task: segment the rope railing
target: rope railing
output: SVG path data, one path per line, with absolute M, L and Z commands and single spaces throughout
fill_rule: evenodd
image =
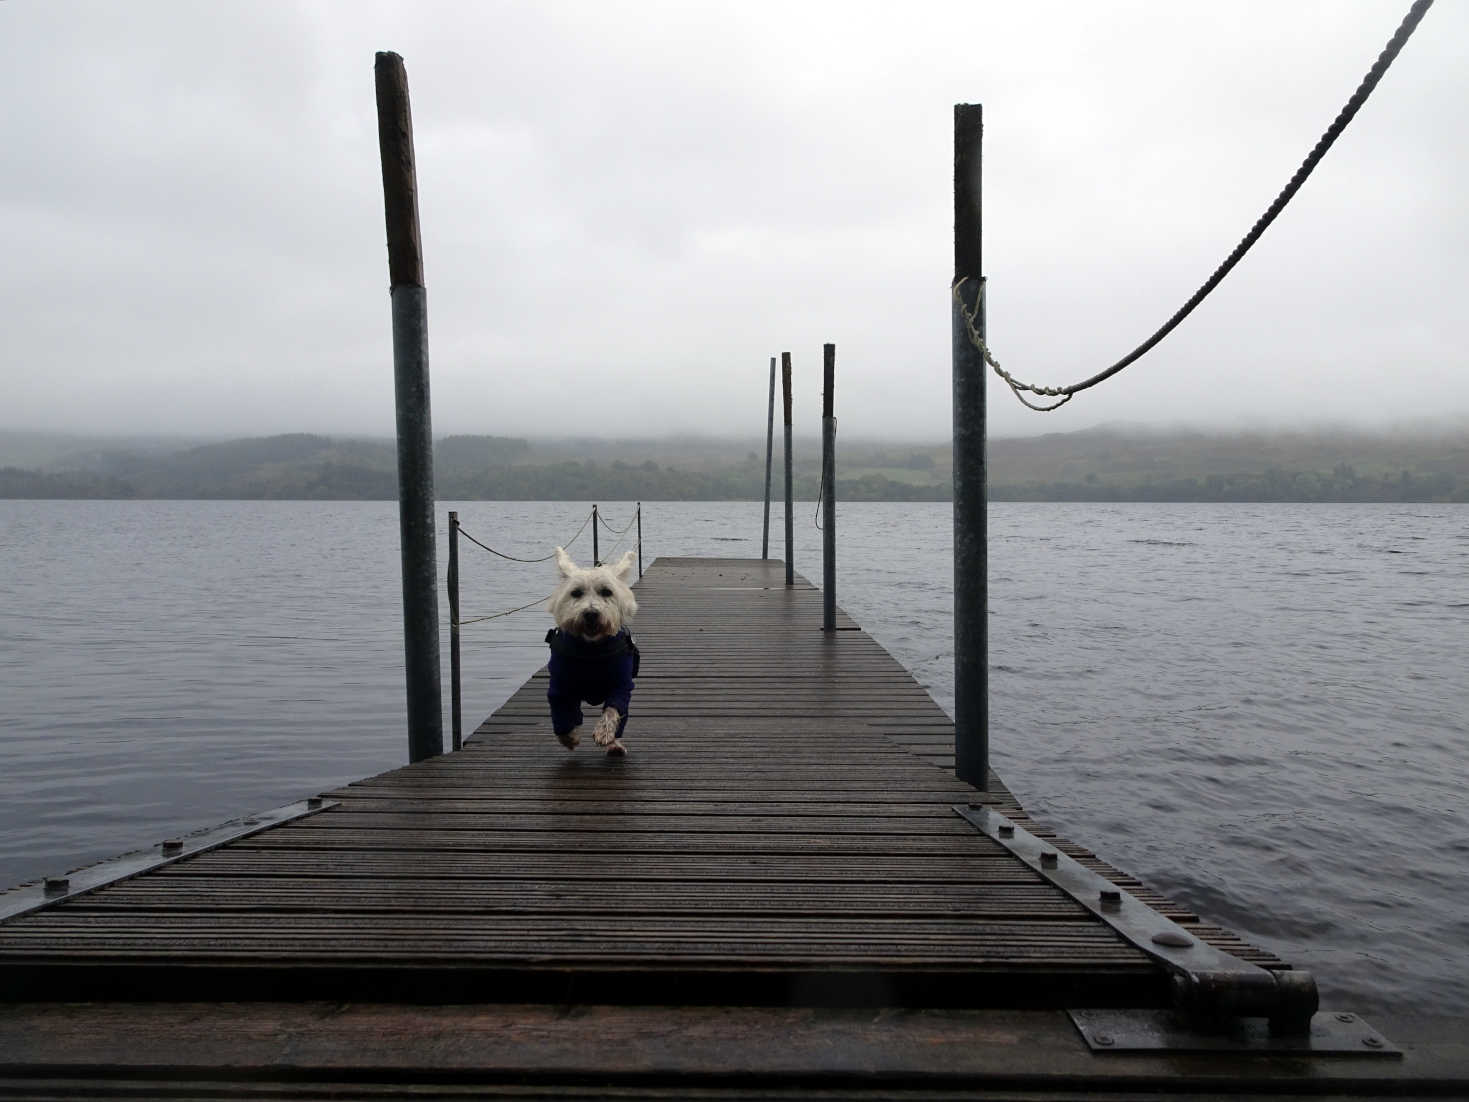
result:
M 535 607 L 551 598 L 549 593 L 522 606 L 501 612 L 468 618 L 462 618 L 452 621 L 453 625 L 461 626 L 489 621 L 502 618 Z
M 460 534 L 484 550 L 503 559 L 516 562 L 531 564 L 551 561 L 556 557 L 554 552 L 550 555 L 537 558 L 523 558 L 507 554 L 490 547 L 463 530 L 462 525 L 458 528 Z M 560 545 L 564 549 L 569 549 L 583 533 L 595 514 L 593 510 L 574 536 Z
M 1287 205 L 1368 98 L 1430 8 L 1434 0 L 1416 0 L 1360 84 L 1277 197 L 1230 254 L 1185 304 L 1144 342 L 1113 365 L 1080 382 L 1062 387 L 1039 386 L 1018 380 L 993 357 L 975 321 L 983 315 L 984 282 L 981 278 L 973 307 L 966 305 L 961 291 L 969 276 L 957 280 L 952 289 L 953 297 L 966 326 L 970 341 L 986 362 L 1004 380 L 1021 403 L 1037 412 L 1050 412 L 1065 404 L 1077 393 L 1100 384 L 1141 358 L 1177 327 L 1225 278 Z M 1026 399 L 1022 392 L 1061 399 L 1050 405 L 1037 405 Z
M 604 528 L 615 536 L 620 537 L 626 535 L 637 521 L 636 513 L 628 525 L 618 529 L 606 519 L 605 515 L 598 512 L 598 516 Z

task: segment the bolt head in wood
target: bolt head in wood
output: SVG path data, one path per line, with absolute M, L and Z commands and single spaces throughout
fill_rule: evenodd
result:
M 45 894 L 50 895 L 65 893 L 70 890 L 69 878 L 65 877 L 48 877 L 44 879 L 43 890 Z
M 1041 853 L 1041 866 L 1047 868 L 1053 868 L 1057 867 L 1058 861 L 1058 855 L 1054 852 Z

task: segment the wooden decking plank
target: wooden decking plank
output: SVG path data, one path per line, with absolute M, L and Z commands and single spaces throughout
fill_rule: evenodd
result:
M 660 559 L 639 584 L 638 638 L 643 660 L 627 733 L 630 757 L 608 760 L 589 743 L 569 754 L 551 737 L 542 668 L 476 729 L 463 750 L 341 787 L 340 806 L 0 925 L 0 964 L 19 968 L 29 991 L 57 968 L 81 989 L 90 970 L 116 984 L 134 972 L 149 983 L 263 984 L 274 995 L 298 982 L 315 997 L 375 975 L 398 991 L 431 995 L 446 975 L 501 977 L 500 998 L 527 991 L 513 976 L 643 977 L 651 990 L 796 1000 L 848 989 L 791 978 L 821 972 L 862 978 L 864 995 L 906 1004 L 1039 997 L 1036 975 L 1058 990 L 1091 991 L 1104 1004 L 1157 998 L 1165 988 L 1157 968 L 1076 903 L 951 812 L 952 803 L 981 802 L 1023 815 L 1003 785 L 981 794 L 934 766 L 952 757 L 952 724 L 910 674 L 842 613 L 838 633 L 820 632 L 820 592 L 804 582 L 787 590 L 779 562 Z M 1056 843 L 1097 869 L 1109 868 L 1087 849 Z M 1183 921 L 1198 919 L 1153 894 L 1152 899 Z M 1234 936 L 1208 927 L 1201 936 L 1234 944 Z M 980 991 L 965 977 L 991 976 Z

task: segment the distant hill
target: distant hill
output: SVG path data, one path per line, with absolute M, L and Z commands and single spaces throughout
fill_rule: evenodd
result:
M 1322 501 L 1469 501 L 1469 433 L 1379 435 L 1338 432 L 1221 434 L 1098 429 L 988 442 L 988 476 L 993 500 Z M 210 442 L 71 438 L 14 441 L 19 434 L 0 435 L 0 497 L 236 498 L 249 499 L 395 499 L 396 447 L 392 440 L 293 434 Z M 685 437 L 614 441 L 579 439 L 538 440 L 480 435 L 442 437 L 435 446 L 436 493 L 444 500 L 759 500 L 765 487 L 764 440 Z M 950 445 L 841 440 L 837 449 L 838 497 L 842 500 L 948 500 L 953 482 Z M 809 501 L 820 493 L 819 442 L 798 437 L 793 448 L 796 496 Z M 773 496 L 782 497 L 782 460 L 775 457 Z

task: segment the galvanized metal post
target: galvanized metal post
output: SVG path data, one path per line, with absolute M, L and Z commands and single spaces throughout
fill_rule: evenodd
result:
M 785 483 L 785 585 L 794 586 L 793 545 L 793 483 L 791 363 L 790 352 L 782 353 L 782 375 L 784 410 Z
M 641 504 L 639 501 L 636 506 L 637 540 L 638 574 L 639 578 L 642 578 L 643 570 L 642 536 L 641 515 Z
M 593 530 L 593 565 L 596 566 L 600 565 L 599 545 L 599 514 L 598 507 L 595 503 L 592 508 L 592 516 L 591 523 Z
M 822 481 L 823 485 L 823 631 L 835 632 L 836 584 L 836 551 L 835 462 L 834 452 L 836 425 L 834 414 L 834 386 L 835 344 L 824 344 L 824 383 L 822 429 L 823 451 Z
M 379 52 L 375 61 L 375 82 L 389 262 L 398 447 L 398 470 L 409 755 L 414 762 L 443 753 L 442 710 L 437 601 L 433 462 L 426 310 L 411 116 L 405 67 L 399 54 Z
M 988 789 L 988 697 L 986 397 L 986 370 L 982 350 L 975 344 L 965 310 L 971 310 L 974 335 L 983 340 L 986 332 L 982 283 L 982 199 L 981 184 L 982 106 L 961 104 L 954 106 L 954 216 L 955 284 L 960 294 L 950 294 L 951 318 L 953 407 L 954 616 L 955 659 L 955 748 L 956 776 L 982 790 Z
M 767 446 L 762 541 L 762 559 L 768 559 L 773 447 L 773 434 L 775 403 L 776 359 L 773 355 L 770 359 L 767 433 Z
M 457 511 L 448 511 L 449 551 L 447 581 L 448 598 L 450 609 L 451 697 L 452 750 L 461 750 L 462 742 L 460 606 L 458 545 L 459 523 Z

